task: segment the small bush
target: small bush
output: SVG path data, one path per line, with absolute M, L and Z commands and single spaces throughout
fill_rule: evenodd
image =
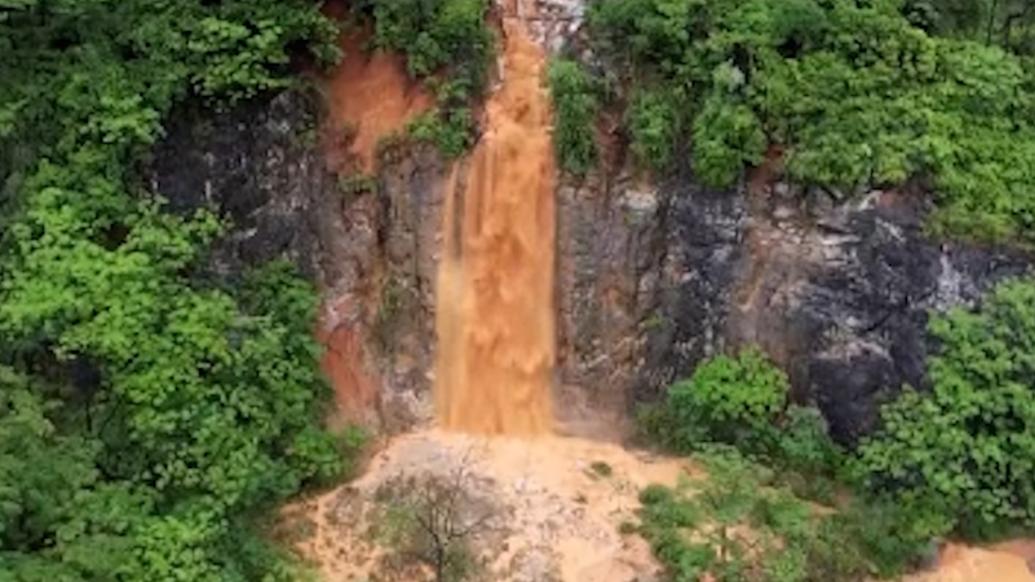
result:
M 626 119 L 631 138 L 631 148 L 639 164 L 658 172 L 667 170 L 673 161 L 676 139 L 679 134 L 682 122 L 681 107 L 682 103 L 676 92 L 663 90 L 642 90 L 634 97 Z
M 719 356 L 700 365 L 689 380 L 678 382 L 671 387 L 664 404 L 645 415 L 646 430 L 665 445 L 679 451 L 688 452 L 698 449 L 704 444 L 713 442 L 735 444 L 756 451 L 763 451 L 770 447 L 775 435 L 773 424 L 785 406 L 789 385 L 785 374 L 773 365 L 756 349 L 746 349 L 737 356 Z
M 378 189 L 378 182 L 375 176 L 359 173 L 361 174 L 352 174 L 340 177 L 338 183 L 338 188 L 341 193 L 346 199 L 350 199 L 360 195 L 376 193 Z
M 783 467 L 810 475 L 833 475 L 844 460 L 842 450 L 830 439 L 827 424 L 819 410 L 813 407 L 806 407 L 791 405 L 787 410 L 780 424 L 776 446 L 777 452 L 774 456 Z
M 746 164 L 755 165 L 762 161 L 767 144 L 760 120 L 750 108 L 742 104 L 731 103 L 729 96 L 718 96 L 706 101 L 701 112 L 694 121 L 693 136 L 693 146 L 695 170 L 705 183 L 718 187 L 733 184 L 740 175 Z
M 562 169 L 576 175 L 584 175 L 593 165 L 598 157 L 594 135 L 594 124 L 598 107 L 596 92 L 592 78 L 577 62 L 558 58 L 551 63 L 549 71 L 549 83 L 554 106 L 555 127 L 553 137 L 557 158 Z
M 407 129 L 409 134 L 412 139 L 434 144 L 442 154 L 448 158 L 456 158 L 463 154 L 473 144 L 475 124 L 469 109 L 464 108 L 449 110 L 440 109 L 426 113 L 415 119 L 410 123 Z

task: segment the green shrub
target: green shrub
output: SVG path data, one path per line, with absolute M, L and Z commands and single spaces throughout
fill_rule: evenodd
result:
M 930 330 L 942 346 L 928 362 L 933 389 L 927 394 L 907 389 L 897 400 L 883 407 L 881 429 L 861 445 L 859 462 L 867 485 L 874 490 L 895 492 L 900 498 L 938 503 L 943 515 L 974 531 L 1016 522 L 1035 524 L 1035 409 L 1030 404 L 1035 393 L 1035 283 L 1029 280 L 1016 280 L 999 285 L 976 311 L 957 310 L 931 320 Z
M 595 475 L 606 478 L 611 477 L 613 473 L 613 469 L 610 464 L 602 461 L 595 461 L 590 464 L 590 469 Z
M 407 128 L 410 137 L 415 140 L 430 143 L 436 146 L 443 155 L 448 158 L 456 158 L 463 154 L 474 143 L 474 136 L 475 124 L 469 109 L 464 108 L 449 110 L 440 109 L 425 113 L 410 122 Z
M 626 121 L 630 134 L 632 151 L 641 166 L 660 172 L 668 169 L 673 161 L 676 141 L 682 122 L 681 100 L 676 92 L 663 90 L 643 90 L 635 96 L 628 111 Z
M 594 125 L 598 107 L 598 101 L 592 77 L 577 62 L 563 59 L 556 59 L 551 62 L 549 70 L 549 82 L 554 108 L 554 125 L 553 140 L 560 166 L 564 170 L 576 175 L 584 175 L 593 165 L 598 157 L 594 135 Z
M 665 402 L 648 414 L 644 421 L 647 432 L 667 446 L 680 451 L 693 451 L 708 443 L 734 443 L 756 451 L 766 450 L 774 435 L 773 424 L 785 407 L 789 385 L 786 376 L 774 366 L 756 349 L 745 349 L 737 357 L 719 356 L 699 365 L 690 379 L 676 383 L 669 390 Z
M 361 9 L 365 9 L 373 18 L 375 28 L 374 43 L 380 48 L 405 54 L 410 73 L 416 77 L 428 77 L 447 67 L 463 72 L 475 87 L 480 87 L 484 82 L 485 67 L 491 55 L 493 37 L 485 22 L 488 5 L 485 0 L 368 0 L 358 4 Z
M 707 185 L 722 186 L 734 183 L 746 164 L 756 165 L 762 161 L 767 142 L 760 120 L 748 105 L 731 105 L 727 96 L 708 98 L 694 122 L 693 137 L 693 153 L 696 173 Z
M 690 379 L 673 384 L 663 402 L 642 409 L 638 421 L 644 434 L 669 449 L 684 453 L 705 450 L 717 444 L 733 445 L 740 451 L 779 470 L 779 481 L 803 497 L 825 503 L 833 502 L 838 487 L 837 479 L 844 477 L 845 453 L 830 438 L 825 420 L 816 408 L 788 404 L 788 381 L 785 374 L 763 357 L 758 349 L 746 349 L 736 357 L 720 356 L 699 365 Z
M 838 468 L 843 459 L 842 451 L 830 438 L 827 424 L 819 410 L 813 407 L 790 405 L 779 425 L 779 436 L 776 447 L 778 452 L 775 456 L 777 461 L 786 468 L 809 475 L 832 475 Z

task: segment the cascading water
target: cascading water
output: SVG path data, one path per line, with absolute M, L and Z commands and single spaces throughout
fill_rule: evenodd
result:
M 438 353 L 436 359 L 435 397 L 439 422 L 446 429 L 489 434 L 534 434 L 547 432 L 552 428 L 551 387 L 556 347 L 553 297 L 555 212 L 554 207 L 555 167 L 550 133 L 551 119 L 550 103 L 542 84 L 546 59 L 541 47 L 529 37 L 516 5 L 503 19 L 504 53 L 502 83 L 486 104 L 484 134 L 472 154 L 464 181 L 454 177 L 445 209 L 437 298 Z

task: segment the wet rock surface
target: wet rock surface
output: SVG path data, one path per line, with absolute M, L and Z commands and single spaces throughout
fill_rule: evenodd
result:
M 431 418 L 430 377 L 434 336 L 432 316 L 440 209 L 447 170 L 432 149 L 416 146 L 385 151 L 377 174 L 361 188 L 330 170 L 320 146 L 320 125 L 323 115 L 318 96 L 290 91 L 220 111 L 195 109 L 176 112 L 163 140 L 156 146 L 146 172 L 153 190 L 167 200 L 167 209 L 186 216 L 204 207 L 225 218 L 230 226 L 211 251 L 210 270 L 219 277 L 237 278 L 243 270 L 280 257 L 290 260 L 320 288 L 324 301 L 317 335 L 327 348 L 323 363 L 346 419 L 394 432 Z
M 721 192 L 703 187 L 688 173 L 655 185 L 620 172 L 560 183 L 557 192 L 557 258 L 558 360 L 555 378 L 558 417 L 565 433 L 621 438 L 635 403 L 658 398 L 671 381 L 690 374 L 701 359 L 748 344 L 758 344 L 789 372 L 796 398 L 820 405 L 839 440 L 851 441 L 872 428 L 879 404 L 907 384 L 925 388 L 925 359 L 935 346 L 925 331 L 929 313 L 975 303 L 997 281 L 1027 272 L 1030 259 L 1017 251 L 933 240 L 923 230 L 928 203 L 918 194 L 876 191 L 849 196 L 800 188 L 778 181 Z M 419 147 L 387 151 L 369 191 L 341 189 L 338 177 L 328 172 L 314 136 L 320 113 L 314 98 L 291 92 L 221 112 L 186 111 L 178 115 L 154 153 L 148 176 L 171 210 L 186 214 L 200 207 L 216 208 L 234 224 L 213 251 L 213 271 L 226 276 L 275 257 L 289 257 L 320 285 L 326 302 L 319 333 L 329 347 L 325 370 L 340 385 L 339 403 L 352 418 L 393 432 L 427 422 L 432 416 L 431 396 L 434 344 L 434 301 L 442 205 L 450 171 L 432 150 Z
M 838 440 L 850 443 L 873 428 L 880 403 L 897 393 L 904 384 L 926 388 L 925 359 L 935 345 L 926 330 L 929 313 L 973 304 L 996 282 L 1028 271 L 1028 258 L 1014 251 L 935 241 L 924 234 L 925 197 L 876 190 L 838 203 L 816 204 L 816 196 L 795 192 L 791 186 L 777 182 L 755 192 L 712 193 L 683 186 L 685 192 L 675 194 L 670 204 L 668 266 L 661 289 L 660 310 L 666 325 L 651 333 L 641 396 L 690 371 L 703 356 L 749 344 L 758 344 L 789 373 L 796 399 L 818 404 L 830 423 Z

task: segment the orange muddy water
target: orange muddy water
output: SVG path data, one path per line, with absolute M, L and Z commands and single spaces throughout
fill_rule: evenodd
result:
M 445 208 L 436 311 L 438 342 L 435 387 L 436 407 L 440 424 L 447 429 L 486 434 L 540 434 L 552 428 L 551 385 L 555 355 L 555 330 L 553 291 L 555 214 L 554 209 L 555 168 L 550 134 L 551 111 L 543 80 L 546 59 L 541 47 L 528 37 L 520 19 L 508 15 L 503 18 L 503 57 L 501 83 L 486 105 L 483 134 L 465 170 L 456 171 Z

